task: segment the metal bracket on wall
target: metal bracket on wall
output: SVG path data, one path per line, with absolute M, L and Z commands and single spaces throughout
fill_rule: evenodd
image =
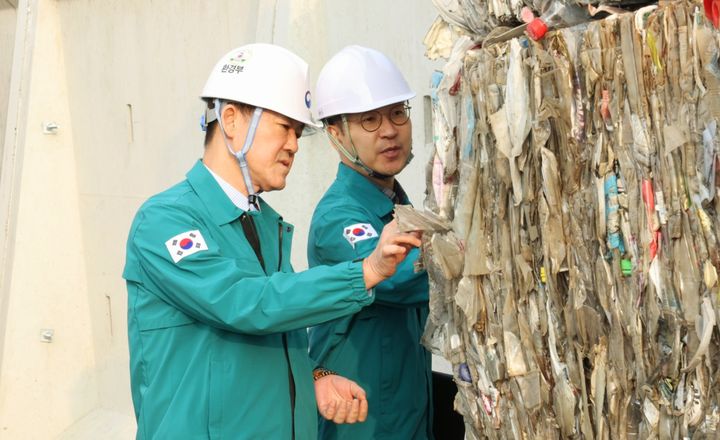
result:
M 49 134 L 54 135 L 58 133 L 59 127 L 57 123 L 50 121 L 52 122 L 43 122 L 42 126 L 43 128 L 43 134 Z
M 53 340 L 54 334 L 54 330 L 52 329 L 41 329 L 40 334 L 40 341 L 46 343 L 51 343 Z

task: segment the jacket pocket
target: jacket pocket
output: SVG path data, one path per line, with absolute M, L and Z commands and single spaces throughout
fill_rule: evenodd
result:
M 380 346 L 379 358 L 379 390 L 378 395 L 379 399 L 379 413 L 382 414 L 379 423 L 385 429 L 391 430 L 393 427 L 388 424 L 389 415 L 394 412 L 392 402 L 398 391 L 399 383 L 398 373 L 400 369 L 401 358 L 404 353 L 398 352 L 391 335 L 383 334 L 378 342 Z
M 138 317 L 138 325 L 140 331 L 145 331 L 163 329 L 167 328 L 178 327 L 195 323 L 196 321 L 187 315 L 176 309 L 169 307 L 161 313 L 155 314 L 151 316 L 147 316 L 147 314 Z
M 140 285 L 136 285 L 137 289 L 129 292 L 129 304 L 128 317 L 129 321 L 137 325 L 137 329 L 141 332 L 182 326 L 197 322 L 185 313 L 161 299 L 156 294 Z
M 218 440 L 224 438 L 224 412 L 226 396 L 226 390 L 228 386 L 228 376 L 229 366 L 227 362 L 214 361 L 210 361 L 209 380 L 209 394 L 208 399 L 209 405 L 208 412 L 208 432 L 211 440 Z
M 358 320 L 365 320 L 374 319 L 378 317 L 379 313 L 376 307 L 368 306 L 370 307 L 365 307 L 358 312 L 358 313 L 354 315 Z
M 347 317 L 336 319 L 338 320 L 333 321 L 333 333 L 340 336 L 345 336 L 350 333 L 356 321 L 365 321 L 374 319 L 378 317 L 377 311 L 372 307 L 365 307 L 355 314 Z

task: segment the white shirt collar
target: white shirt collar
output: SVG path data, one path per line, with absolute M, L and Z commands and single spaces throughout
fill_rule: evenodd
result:
M 235 206 L 244 211 L 252 211 L 256 210 L 254 206 L 251 207 L 248 202 L 248 197 L 243 194 L 230 184 L 227 182 L 205 165 L 203 164 L 217 182 L 221 188 Z

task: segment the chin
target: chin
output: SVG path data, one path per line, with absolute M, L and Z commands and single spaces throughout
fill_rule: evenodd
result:
M 267 192 L 276 191 L 284 189 L 286 185 L 286 181 L 284 180 L 285 181 L 274 183 L 267 183 L 269 184 L 263 186 L 262 188 L 262 192 Z
M 380 173 L 391 176 L 395 176 L 401 172 L 405 167 L 406 166 L 402 166 L 400 167 L 395 167 L 389 168 L 382 170 L 378 170 Z

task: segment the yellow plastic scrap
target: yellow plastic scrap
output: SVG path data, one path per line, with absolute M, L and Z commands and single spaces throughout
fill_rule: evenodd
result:
M 653 63 L 658 70 L 662 71 L 663 67 L 661 62 L 657 47 L 655 35 L 652 31 L 647 31 L 647 44 L 651 52 L 651 56 Z

